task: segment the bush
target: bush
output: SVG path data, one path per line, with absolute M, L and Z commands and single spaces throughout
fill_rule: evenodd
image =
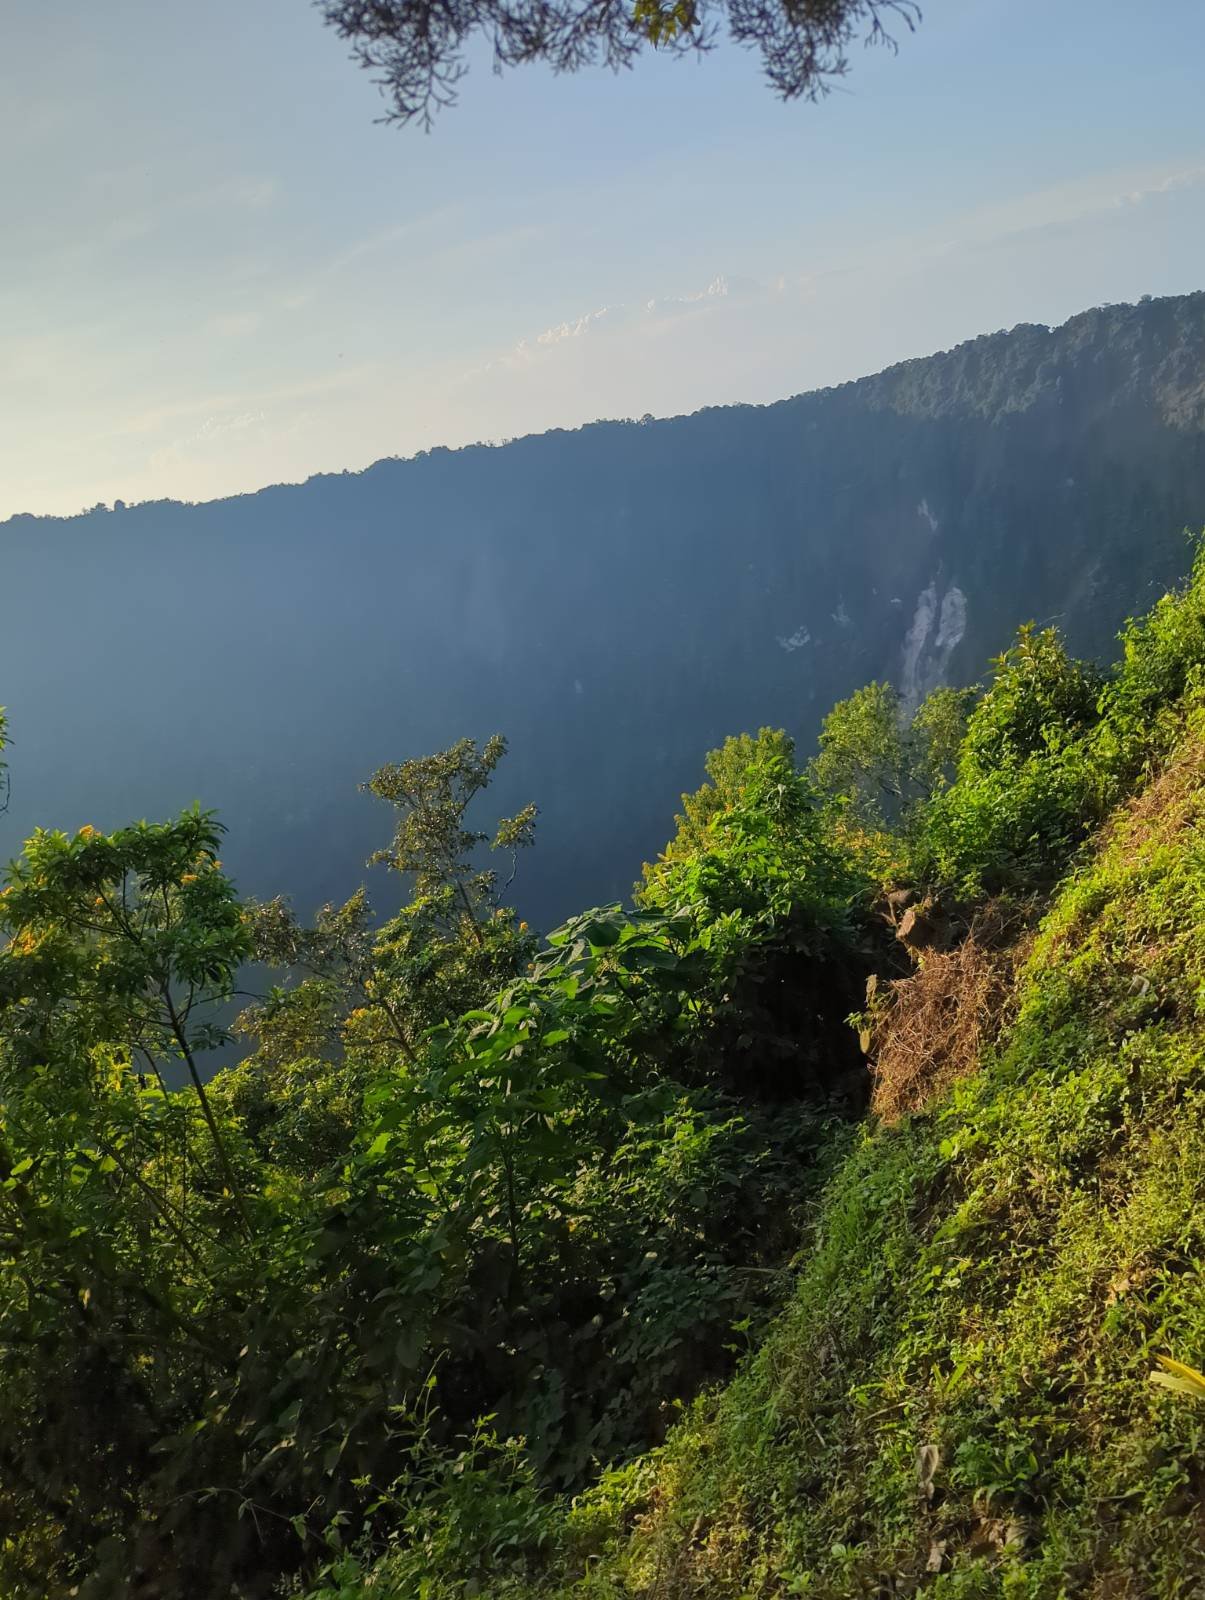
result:
M 915 829 L 911 857 L 913 875 L 941 891 L 973 899 L 1002 892 L 1047 892 L 1066 870 L 1077 848 L 1127 789 L 1157 767 L 1174 745 L 1205 681 L 1205 544 L 1200 543 L 1190 576 L 1182 588 L 1163 597 L 1143 618 L 1130 620 L 1121 633 L 1122 657 L 1109 676 L 1070 658 L 1054 630 L 1021 629 L 1016 644 L 996 661 L 988 689 L 971 714 L 952 785 L 923 809 Z
M 707 1027 L 694 1030 L 687 1076 L 748 1096 L 779 1098 L 826 1093 L 859 1070 L 860 1061 L 845 1019 L 859 999 L 869 963 L 866 928 L 873 881 L 805 776 L 796 771 L 785 736 L 764 730 L 757 741 L 730 741 L 723 749 L 725 785 L 705 786 L 698 797 L 684 797 L 688 821 L 659 862 L 647 869 L 641 903 L 681 917 L 691 926 L 709 978 L 700 1000 Z
M 916 875 L 939 889 L 968 898 L 1049 887 L 1062 872 L 1071 852 L 1103 813 L 1112 796 L 1112 774 L 1094 761 L 1084 736 L 1098 722 L 1101 681 L 1095 670 L 1069 657 L 1053 629 L 1038 632 L 1027 626 L 1020 631 L 1016 644 L 995 661 L 989 688 L 971 713 L 952 786 L 935 798 L 922 817 L 913 851 Z

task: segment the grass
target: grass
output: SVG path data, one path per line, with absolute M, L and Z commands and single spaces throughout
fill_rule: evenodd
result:
M 870 1033 L 873 1113 L 888 1124 L 923 1109 L 955 1081 L 977 1070 L 985 1051 L 1009 1023 L 1016 967 L 1025 955 L 1026 906 L 1007 906 L 998 901 L 988 903 L 953 949 L 923 952 L 916 973 L 880 984 L 863 1019 Z
M 833 1182 L 793 1301 L 732 1383 L 690 1410 L 661 1450 L 605 1479 L 558 1522 L 551 1565 L 506 1592 L 567 1600 L 754 1600 L 904 1595 L 1021 1600 L 1171 1600 L 1205 1593 L 1205 1406 L 1149 1381 L 1160 1352 L 1202 1366 L 1205 1350 L 1205 729 L 1198 716 L 1166 771 L 1117 816 L 1054 901 L 1017 975 L 1011 1026 L 974 1075 L 951 1084 L 924 1113 L 867 1128 Z

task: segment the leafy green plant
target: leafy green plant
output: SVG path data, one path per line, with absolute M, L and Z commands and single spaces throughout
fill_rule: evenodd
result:
M 1205 1374 L 1167 1355 L 1158 1355 L 1156 1359 L 1160 1366 L 1151 1372 L 1150 1377 L 1152 1382 L 1176 1393 L 1186 1395 L 1196 1400 L 1205 1400 Z
M 1083 737 L 1098 722 L 1102 682 L 1095 670 L 1069 658 L 1054 630 L 1021 629 L 1016 644 L 994 662 L 992 681 L 970 716 L 952 785 L 932 801 L 919 825 L 915 854 L 917 876 L 966 897 L 1049 886 L 1061 873 L 1073 848 L 1103 815 L 1112 796 L 1111 774 L 1092 759 Z
M 888 683 L 872 682 L 837 704 L 824 720 L 818 740 L 818 753 L 808 765 L 808 775 L 818 790 L 851 810 L 863 822 L 875 828 L 906 828 L 917 809 L 948 785 L 963 740 L 974 691 L 943 686 L 935 689 L 909 717 L 897 691 Z
M 455 1594 L 539 1545 L 550 1492 L 573 1488 L 661 1436 L 678 1404 L 726 1370 L 782 1287 L 807 1195 L 839 1133 L 820 1105 L 740 1106 L 697 1071 L 722 1027 L 739 1027 L 740 929 L 764 950 L 834 950 L 848 934 L 841 863 L 790 765 L 768 766 L 711 825 L 708 851 L 677 862 L 683 907 L 595 908 L 538 942 L 496 903 L 495 883 L 472 860 L 484 837 L 464 819 L 502 751 L 495 741 L 393 768 L 381 785 L 402 813 L 388 860 L 414 883 L 412 899 L 378 928 L 361 893 L 302 927 L 283 902 L 241 907 L 217 859 L 219 827 L 199 811 L 169 825 L 35 837 L 12 868 L 0 915 L 10 938 L 0 957 L 0 1377 L 0 1580 L 126 1593 L 151 1573 L 162 1596 L 239 1594 L 321 1566 L 344 1588 L 380 1554 L 401 1574 L 458 1569 Z M 239 1020 L 255 1052 L 207 1081 L 205 1053 L 225 1040 L 221 1018 L 252 955 L 283 975 Z M 530 811 L 499 828 L 500 846 L 519 849 L 531 831 Z
M 862 864 L 839 837 L 808 779 L 795 769 L 789 744 L 764 729 L 756 742 L 733 741 L 710 759 L 710 767 L 721 779 L 688 799 L 677 837 L 658 863 L 647 869 L 640 903 L 686 919 L 709 977 L 707 991 L 698 1001 L 707 1026 L 695 1035 L 690 1074 L 744 1094 L 795 1095 L 826 1092 L 858 1065 L 846 1017 L 861 994 L 867 954 L 862 937 L 873 885 Z

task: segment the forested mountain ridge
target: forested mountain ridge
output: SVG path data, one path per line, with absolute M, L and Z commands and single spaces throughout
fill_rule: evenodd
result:
M 825 708 L 864 680 L 889 677 L 912 704 L 937 682 L 966 680 L 1007 641 L 1019 617 L 1057 618 L 1074 649 L 1101 654 L 1122 618 L 1184 570 L 1182 531 L 1205 503 L 1205 293 L 1085 312 L 1055 330 L 1023 325 L 849 384 L 763 407 L 724 407 L 669 420 L 601 423 L 492 446 L 440 451 L 209 504 L 153 503 L 62 519 L 16 516 L 0 527 L 0 570 L 6 593 L 40 602 L 9 607 L 0 672 L 19 754 L 9 826 L 13 846 L 37 822 L 74 826 L 169 813 L 198 796 L 240 822 L 229 859 L 242 887 L 261 894 L 287 887 L 305 908 L 357 882 L 381 820 L 354 788 L 379 762 L 505 728 L 513 751 L 499 803 L 541 803 L 541 847 L 518 886 L 523 909 L 547 924 L 576 904 L 622 893 L 634 862 L 656 850 L 679 792 L 696 781 L 699 753 L 735 729 L 778 723 L 809 743 Z

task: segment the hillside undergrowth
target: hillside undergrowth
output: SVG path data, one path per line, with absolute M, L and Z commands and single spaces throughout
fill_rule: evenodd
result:
M 972 1077 L 901 1126 L 867 1129 L 825 1196 L 816 1249 L 783 1316 L 728 1390 L 699 1406 L 658 1457 L 605 1484 L 568 1514 L 586 1575 L 555 1593 L 681 1597 L 772 1595 L 1129 1596 L 1198 1594 L 1205 1583 L 1201 1482 L 1205 1413 L 1148 1381 L 1159 1352 L 1199 1361 L 1205 1342 L 1205 872 L 1205 722 L 1196 714 L 1169 769 L 1112 823 L 1103 842 L 1057 897 L 1018 979 L 1018 1016 L 1007 1038 Z
M 1111 673 L 1070 658 L 1055 632 L 1023 628 L 979 691 L 940 690 L 908 720 L 893 689 L 873 684 L 831 714 L 816 759 L 801 772 L 787 735 L 768 729 L 727 742 L 638 891 L 638 908 L 595 907 L 540 940 L 505 907 L 485 846 L 517 863 L 536 827 L 534 805 L 484 832 L 470 816 L 506 748 L 500 738 L 381 768 L 368 787 L 393 808 L 393 842 L 377 855 L 411 891 L 397 915 L 378 923 L 362 891 L 303 926 L 284 902 L 242 903 L 221 867 L 214 818 L 31 838 L 0 903 L 0 1589 L 88 1600 L 261 1600 L 291 1594 L 318 1600 L 777 1600 L 780 1596 L 1185 1597 L 1204 1590 L 1200 1405 L 1149 1381 L 1161 1355 L 1198 1365 L 1205 1354 L 1205 556 L 1187 583 L 1127 627 Z M 201 1065 L 252 959 L 279 975 L 238 1020 L 249 1054 L 207 1082 Z
M 903 860 L 946 901 L 954 952 L 922 954 L 920 973 L 955 970 L 986 904 L 1001 961 L 1014 967 L 963 1076 L 917 1039 L 912 1116 L 866 1123 L 824 1193 L 788 1304 L 729 1385 L 695 1401 L 664 1444 L 542 1520 L 539 1552 L 524 1575 L 496 1571 L 481 1592 L 531 1600 L 735 1600 L 903 1595 L 1181 1597 L 1205 1588 L 1202 1487 L 1205 1410 L 1150 1381 L 1160 1354 L 1198 1363 L 1205 1350 L 1205 834 L 1205 711 L 1201 710 L 1202 576 L 1126 630 L 1121 666 L 1107 679 L 1066 660 L 1053 636 L 1023 632 L 973 714 L 951 778 L 895 823 L 863 815 L 879 865 Z M 458 1596 L 475 1592 L 476 1580 L 430 1551 L 392 1559 L 335 1593 Z M 937 999 L 982 1013 L 984 985 L 964 958 L 964 985 Z M 880 1020 L 879 1047 L 908 1022 L 904 995 Z

